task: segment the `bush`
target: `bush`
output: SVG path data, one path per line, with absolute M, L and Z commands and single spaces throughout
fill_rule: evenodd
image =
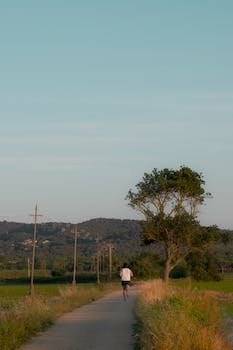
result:
M 58 277 L 65 276 L 66 272 L 65 269 L 59 268 L 57 268 L 51 271 L 51 275 L 54 277 Z
M 139 279 L 148 279 L 159 278 L 161 275 L 161 266 L 162 262 L 161 261 L 161 257 L 156 253 L 146 252 L 144 252 L 140 254 L 131 259 L 130 264 L 136 278 Z
M 170 273 L 170 277 L 173 279 L 186 278 L 188 275 L 188 271 L 186 267 L 185 269 L 185 267 L 181 265 L 177 265 Z
M 217 281 L 221 280 L 220 274 L 218 272 L 217 266 L 217 262 L 216 258 L 211 251 L 195 251 L 197 252 L 193 252 L 188 256 L 187 260 L 190 270 L 191 276 L 198 281 L 202 280 L 203 281 L 210 281 L 212 280 Z

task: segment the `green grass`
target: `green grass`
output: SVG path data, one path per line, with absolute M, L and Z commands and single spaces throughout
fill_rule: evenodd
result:
M 209 290 L 227 293 L 233 293 L 233 279 L 226 279 L 219 281 L 191 281 L 188 279 L 184 279 L 186 280 L 178 280 L 174 282 L 176 284 L 183 287 L 189 287 L 193 289 L 201 291 L 205 290 Z
M 224 308 L 229 316 L 233 318 L 233 303 L 225 303 Z
M 7 270 L 3 269 L 5 270 L 0 270 L 0 281 L 3 281 L 7 279 L 13 279 L 28 278 L 28 270 L 24 269 L 20 270 Z M 35 277 L 51 277 L 51 274 L 49 270 L 35 270 Z
M 0 285 L 0 301 L 6 299 L 14 299 L 16 300 L 25 296 L 29 295 L 30 288 L 29 284 L 14 284 L 16 285 L 10 284 L 12 285 Z M 35 293 L 37 294 L 50 295 L 58 295 L 60 286 L 56 284 L 38 284 L 40 285 L 35 285 Z
M 17 300 L 22 298 L 28 296 L 30 291 L 30 285 L 28 284 L 12 284 L 8 285 L 0 285 L 0 304 L 6 300 L 13 300 L 17 301 Z M 60 295 L 60 290 L 70 286 L 70 284 L 54 284 L 48 283 L 50 284 L 35 284 L 34 289 L 35 287 L 35 295 L 38 296 L 42 296 L 49 297 L 56 296 Z M 78 285 L 77 283 L 77 288 L 83 291 L 92 289 L 93 287 L 98 288 L 95 283 L 79 283 Z M 98 287 L 101 289 L 103 285 L 102 284 Z
M 181 281 L 177 280 L 175 284 L 180 286 L 186 288 L 199 291 L 213 291 L 222 293 L 226 293 L 230 296 L 228 301 L 226 297 L 226 300 L 218 301 L 220 302 L 221 308 L 227 313 L 225 314 L 233 318 L 233 304 L 232 300 L 233 296 L 233 274 L 228 274 L 224 276 L 224 280 L 218 281 L 191 281 L 190 279 L 180 280 Z M 228 294 L 232 294 L 232 296 L 230 295 Z
M 26 285 L 0 285 L 0 300 L 7 298 L 13 299 L 17 299 L 24 296 L 28 293 L 29 289 L 30 288 Z

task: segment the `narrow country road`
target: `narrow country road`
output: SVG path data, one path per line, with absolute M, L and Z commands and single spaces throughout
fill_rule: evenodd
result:
M 20 350 L 132 350 L 134 346 L 134 340 L 132 334 L 134 321 L 133 312 L 133 308 L 138 290 L 138 286 L 130 287 L 130 295 L 126 302 L 124 301 L 120 290 L 110 294 L 97 301 L 77 309 L 60 317 L 55 324 L 46 331 L 31 339 L 30 341 L 20 348 Z

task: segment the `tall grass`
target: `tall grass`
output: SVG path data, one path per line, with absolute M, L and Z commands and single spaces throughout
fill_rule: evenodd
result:
M 142 287 L 142 291 L 137 304 L 136 311 L 137 317 L 139 321 L 139 338 L 138 349 L 149 350 L 228 350 L 232 348 L 226 344 L 221 333 L 221 312 L 211 298 L 201 296 L 198 292 L 165 287 L 160 280 L 151 284 L 146 284 Z
M 54 318 L 54 314 L 47 304 L 43 300 L 39 299 L 32 300 L 28 297 L 16 304 L 10 310 L 1 312 L 0 325 L 0 350 L 12 350 L 16 349 L 30 336 L 34 334 L 38 331 L 43 329 L 52 323 Z
M 33 299 L 28 296 L 14 301 L 10 300 L 7 305 L 6 301 L 1 304 L 0 313 L 0 350 L 15 350 L 29 338 L 38 332 L 46 328 L 53 323 L 56 318 L 63 313 L 90 302 L 99 298 L 109 291 L 115 288 L 113 285 L 80 285 L 77 287 L 67 286 L 59 289 L 59 294 L 50 296 L 43 294 L 37 294 Z

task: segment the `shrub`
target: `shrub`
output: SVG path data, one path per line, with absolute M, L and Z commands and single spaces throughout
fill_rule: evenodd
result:
M 217 260 L 213 253 L 210 251 L 203 251 L 198 250 L 195 252 L 190 253 L 187 259 L 187 263 L 188 263 L 190 269 L 191 275 L 194 279 L 199 280 L 208 281 L 213 280 L 218 281 L 216 280 L 221 280 L 220 274 L 218 272 L 217 264 Z
M 130 264 L 135 275 L 137 279 L 146 279 L 159 278 L 161 274 L 161 264 L 162 264 L 160 256 L 156 253 L 146 252 L 144 252 L 140 254 L 131 259 Z
M 59 268 L 57 268 L 51 271 L 51 275 L 54 277 L 58 277 L 65 276 L 66 272 L 65 269 Z
M 181 265 L 177 265 L 170 273 L 170 277 L 174 279 L 185 278 L 188 276 L 188 271 L 186 267 L 185 269 L 185 267 Z

